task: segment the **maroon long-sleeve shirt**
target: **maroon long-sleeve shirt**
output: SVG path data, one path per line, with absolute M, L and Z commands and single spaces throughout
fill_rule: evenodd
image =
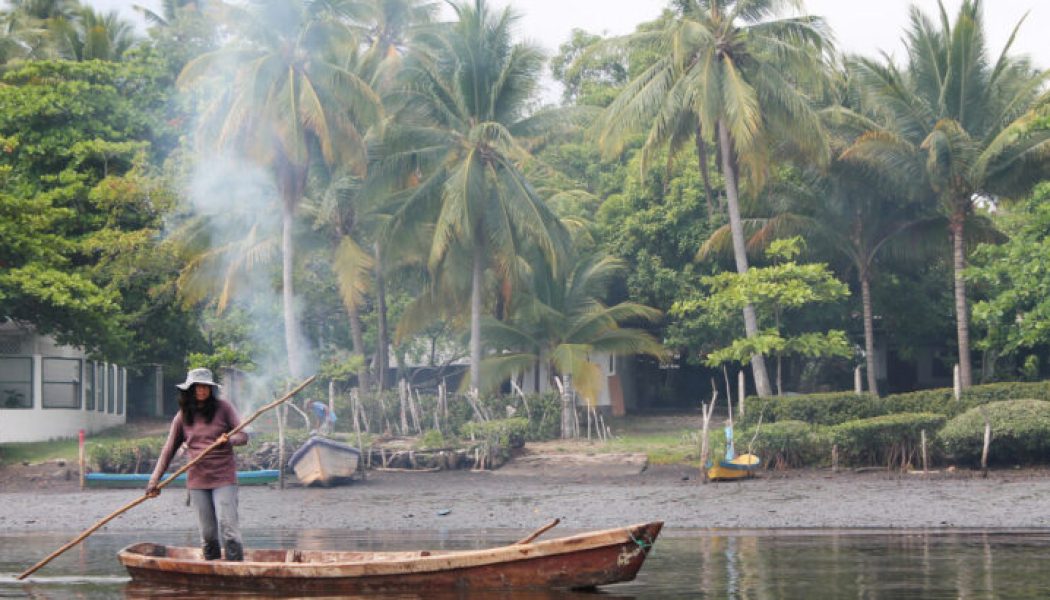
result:
M 210 422 L 206 422 L 201 414 L 196 414 L 192 425 L 188 425 L 183 422 L 181 410 L 173 419 L 168 437 L 159 457 L 149 485 L 154 486 L 159 482 L 178 448 L 185 442 L 189 460 L 193 459 L 225 433 L 229 432 L 240 424 L 240 419 L 235 409 L 228 401 L 216 400 L 217 404 L 216 410 Z M 242 431 L 230 436 L 230 443 L 222 445 L 211 451 L 198 463 L 189 469 L 187 479 L 187 488 L 192 489 L 212 489 L 236 483 L 236 465 L 233 445 L 245 445 L 248 439 L 247 434 Z

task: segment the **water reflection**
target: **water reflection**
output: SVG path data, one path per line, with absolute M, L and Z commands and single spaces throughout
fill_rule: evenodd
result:
M 705 598 L 788 599 L 881 598 L 1046 598 L 1050 583 L 1050 531 L 827 531 L 771 530 L 692 531 L 665 529 L 636 581 L 604 588 L 599 594 L 562 591 L 453 594 L 448 596 L 399 594 L 366 596 L 378 600 L 452 599 L 497 600 L 557 600 Z M 0 535 L 0 598 L 273 598 L 249 592 L 219 594 L 211 590 L 196 592 L 132 584 L 114 556 L 120 548 L 144 538 L 143 534 L 97 533 L 34 575 L 28 583 L 15 581 L 13 576 L 67 541 L 71 535 Z M 405 531 L 399 532 L 315 530 L 246 531 L 246 543 L 255 547 L 348 550 L 473 549 L 514 542 L 521 532 L 489 531 Z M 149 533 L 151 541 L 175 545 L 195 545 L 194 533 Z

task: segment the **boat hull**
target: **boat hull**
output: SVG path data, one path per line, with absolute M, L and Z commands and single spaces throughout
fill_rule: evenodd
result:
M 634 580 L 662 526 L 662 521 L 623 528 L 594 532 L 547 541 L 501 547 L 487 550 L 416 552 L 336 552 L 281 550 L 248 550 L 245 562 L 202 561 L 198 549 L 165 547 L 147 543 L 133 545 L 120 552 L 119 558 L 135 582 L 192 588 L 237 589 L 277 592 L 357 593 L 571 588 L 575 590 Z
M 292 456 L 289 463 L 297 478 L 304 485 L 320 485 L 327 486 L 350 481 L 357 472 L 360 461 L 360 452 L 355 448 L 322 438 L 314 437 L 308 440 Z
M 85 487 L 92 488 L 145 488 L 151 476 L 150 474 L 124 474 L 102 473 L 87 473 L 85 477 Z M 280 473 L 276 470 L 237 471 L 237 483 L 242 486 L 249 485 L 266 485 L 278 481 Z M 182 474 L 171 483 L 171 487 L 185 487 L 186 481 L 186 475 Z
M 730 461 L 722 460 L 719 464 L 709 467 L 707 476 L 709 480 L 724 480 L 743 479 L 753 477 L 753 473 L 758 467 L 760 463 L 760 458 L 752 454 L 743 454 Z

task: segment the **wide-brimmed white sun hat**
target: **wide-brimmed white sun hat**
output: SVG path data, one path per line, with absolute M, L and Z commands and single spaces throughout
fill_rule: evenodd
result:
M 193 384 L 203 384 L 211 386 L 217 390 L 221 389 L 221 386 L 214 382 L 212 371 L 206 368 L 196 368 L 189 371 L 187 375 L 186 381 L 180 384 L 176 384 L 176 387 L 181 390 L 188 390 Z

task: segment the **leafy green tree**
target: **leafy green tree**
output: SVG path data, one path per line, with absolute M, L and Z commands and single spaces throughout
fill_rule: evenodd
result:
M 1031 198 L 1015 207 L 1009 207 L 999 221 L 1010 239 L 1002 244 L 981 245 L 973 255 L 972 264 L 965 273 L 966 277 L 984 297 L 973 305 L 973 321 L 987 332 L 975 345 L 994 357 L 1019 356 L 1027 352 L 1037 356 L 1050 342 L 1050 267 L 1045 250 L 1050 250 L 1050 184 L 1044 183 L 1038 186 Z
M 561 45 L 558 52 L 551 60 L 550 66 L 553 78 L 564 86 L 562 93 L 562 104 L 580 104 L 600 106 L 606 106 L 614 99 L 617 92 L 628 80 L 628 69 L 627 50 L 622 47 L 600 43 L 604 38 L 579 29 L 573 29 L 569 40 Z
M 194 316 L 182 310 L 173 293 L 175 256 L 158 243 L 163 217 L 173 203 L 172 195 L 149 161 L 154 154 L 148 141 L 163 129 L 161 80 L 148 63 L 33 61 L 7 71 L 0 89 L 0 138 L 5 152 L 0 153 L 0 170 L 3 174 L 4 235 L 0 241 L 2 260 L 0 315 L 30 322 L 41 332 L 126 364 L 157 362 L 181 366 L 185 350 L 201 344 Z
M 708 354 L 705 361 L 710 367 L 731 361 L 744 363 L 754 354 L 777 356 L 777 395 L 783 394 L 781 359 L 789 354 L 810 357 L 851 357 L 852 350 L 843 331 L 805 332 L 793 336 L 785 335 L 785 320 L 789 312 L 808 305 L 834 302 L 849 295 L 848 287 L 834 277 L 825 264 L 798 264 L 794 259 L 802 249 L 801 237 L 772 241 L 766 253 L 777 262 L 771 266 L 754 267 L 743 273 L 723 273 L 703 278 L 708 290 L 708 295 L 677 303 L 671 313 L 683 318 L 697 313 L 701 319 L 724 321 L 748 302 L 759 309 L 767 326 L 759 335 L 734 340 L 730 345 Z
M 906 35 L 906 69 L 864 58 L 854 61 L 855 70 L 862 78 L 870 101 L 893 120 L 889 130 L 875 130 L 860 139 L 848 154 L 897 169 L 898 177 L 924 181 L 948 222 L 953 260 L 955 312 L 961 384 L 967 388 L 972 382 L 967 291 L 965 278 L 967 222 L 980 202 L 994 201 L 995 196 L 1020 197 L 1045 175 L 1050 133 L 1043 118 L 1048 99 L 1041 92 L 1050 72 L 1037 72 L 1026 59 L 1008 55 L 1020 24 L 1015 28 L 1005 48 L 994 62 L 989 62 L 980 0 L 965 0 L 952 23 L 940 1 L 940 21 L 935 24 L 916 7 L 911 7 L 911 23 Z
M 107 348 L 112 339 L 119 310 L 119 299 L 114 290 L 103 288 L 95 284 L 84 270 L 71 268 L 71 260 L 76 254 L 76 244 L 60 233 L 75 216 L 73 209 L 57 205 L 51 196 L 44 194 L 27 194 L 27 186 L 18 182 L 9 164 L 0 169 L 3 191 L 0 195 L 0 316 L 33 324 L 40 333 L 55 334 L 59 341 L 83 346 L 90 349 Z M 8 141 L 6 147 L 10 149 L 12 142 Z
M 364 131 L 379 120 L 381 108 L 377 95 L 358 75 L 331 61 L 331 51 L 351 43 L 350 32 L 342 18 L 340 3 L 294 1 L 275 3 L 257 0 L 245 6 L 225 5 L 222 21 L 236 36 L 229 45 L 188 62 L 179 79 L 179 84 L 212 93 L 197 132 L 218 147 L 231 147 L 270 169 L 282 202 L 282 287 L 285 333 L 289 370 L 294 377 L 303 373 L 300 326 L 294 311 L 294 216 L 305 192 L 309 167 L 314 162 L 344 165 L 362 174 L 366 166 Z
M 771 149 L 779 143 L 819 157 L 825 156 L 821 124 L 806 88 L 824 77 L 823 57 L 829 41 L 822 20 L 816 17 L 773 19 L 781 9 L 799 4 L 785 0 L 757 2 L 726 0 L 680 0 L 675 3 L 676 14 L 661 31 L 639 33 L 635 38 L 638 43 L 655 45 L 662 50 L 660 58 L 628 84 L 608 109 L 602 125 L 600 143 L 609 152 L 619 152 L 631 131 L 647 130 L 645 150 L 650 153 L 660 146 L 683 147 L 686 140 L 704 140 L 713 135 L 719 149 L 737 272 L 746 273 L 748 265 L 739 204 L 741 167 L 756 191 L 760 187 L 771 157 Z M 756 353 L 751 363 L 758 394 L 765 396 L 771 392 L 763 355 Z M 754 306 L 742 306 L 747 337 L 759 336 Z
M 471 389 L 479 389 L 482 352 L 481 325 L 484 273 L 492 266 L 501 274 L 509 274 L 528 247 L 539 247 L 545 260 L 554 265 L 567 237 L 561 224 L 523 174 L 519 165 L 531 158 L 521 139 L 548 131 L 551 126 L 566 123 L 554 113 L 540 113 L 526 118 L 526 104 L 536 89 L 543 62 L 538 48 L 511 40 L 511 28 L 516 18 L 509 8 L 495 14 L 483 0 L 453 5 L 459 19 L 415 54 L 406 69 L 408 95 L 387 137 L 390 165 L 417 170 L 421 176 L 394 217 L 393 227 L 405 232 L 413 225 L 434 224 L 428 263 L 431 272 L 454 277 L 454 272 L 469 264 L 470 314 Z

